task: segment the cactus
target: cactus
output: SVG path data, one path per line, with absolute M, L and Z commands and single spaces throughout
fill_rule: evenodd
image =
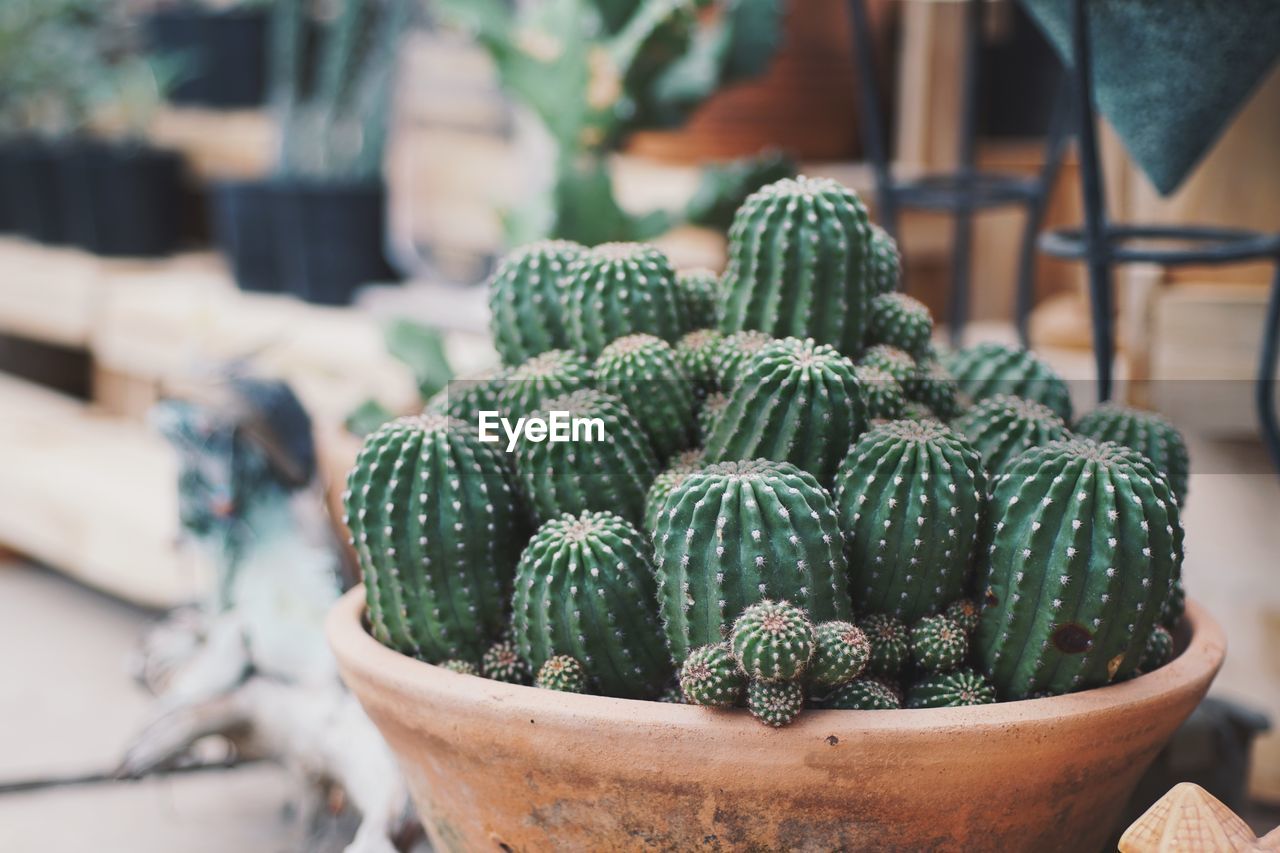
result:
M 598 419 L 604 440 L 522 442 L 515 448 L 516 467 L 525 495 L 539 519 L 545 521 L 564 513 L 577 513 L 586 510 L 611 510 L 634 524 L 642 521 L 647 490 L 658 472 L 658 462 L 647 437 L 618 398 L 597 390 L 582 390 L 546 401 L 546 411 L 537 414 L 546 417 L 552 411 L 565 411 L 570 418 Z
M 789 337 L 766 346 L 745 365 L 739 383 L 730 391 L 728 404 L 705 443 L 706 457 L 711 462 L 758 458 L 787 461 L 813 474 L 822 483 L 830 483 L 845 452 L 866 426 L 865 409 L 853 362 L 831 347 Z
M 804 673 L 814 652 L 815 642 L 813 627 L 804 611 L 789 602 L 764 599 L 747 607 L 734 623 L 730 637 L 731 648 L 740 668 L 752 679 L 771 682 L 796 680 Z
M 747 330 L 724 336 L 715 361 L 715 369 L 717 388 L 726 393 L 736 386 L 744 366 L 763 348 L 777 340 L 772 336 L 761 331 Z
M 978 659 L 1004 699 L 1024 698 L 1043 691 L 1059 693 L 1099 686 L 1131 676 L 1139 665 L 1144 646 L 1171 593 L 1182 562 L 1182 531 L 1177 505 L 1165 481 L 1138 452 L 1119 445 L 1074 438 L 1027 450 L 996 483 L 991 500 L 993 515 L 986 532 L 990 551 L 983 556 L 984 605 L 976 638 Z
M 1184 437 L 1168 420 L 1156 413 L 1108 403 L 1083 416 L 1076 422 L 1074 430 L 1077 434 L 1099 441 L 1112 441 L 1131 448 L 1146 456 L 1158 472 L 1164 475 L 1172 491 L 1181 504 L 1185 504 L 1188 485 L 1189 459 Z
M 658 518 L 667 498 L 688 476 L 706 465 L 701 449 L 691 449 L 677 456 L 667 468 L 656 476 L 646 495 L 644 513 L 644 530 L 651 534 L 656 529 Z
M 902 386 L 905 392 L 907 384 L 916 377 L 917 363 L 912 356 L 898 347 L 886 344 L 877 344 L 865 349 L 857 363 L 860 367 L 876 369 L 888 374 Z
M 694 649 L 685 660 L 680 670 L 679 679 L 681 693 L 688 704 L 716 707 L 733 707 L 741 700 L 747 685 L 747 676 L 741 671 L 727 643 L 716 643 Z
M 534 682 L 535 687 L 563 692 L 583 694 L 588 692 L 588 676 L 585 667 L 576 659 L 568 655 L 556 655 L 547 659 L 539 669 Z
M 931 673 L 949 672 L 960 666 L 968 656 L 969 642 L 964 629 L 955 621 L 944 615 L 924 616 L 912 627 L 910 635 L 911 656 L 916 668 Z
M 677 343 L 675 349 L 676 357 L 685 376 L 691 382 L 696 397 L 701 398 L 714 391 L 718 386 L 716 364 L 724 338 L 720 332 L 714 329 L 702 328 L 686 333 Z
M 972 599 L 962 598 L 952 602 L 944 609 L 943 614 L 957 624 L 966 635 L 972 635 L 979 625 L 980 608 Z
M 1161 625 L 1156 625 L 1147 639 L 1139 665 L 1139 672 L 1150 672 L 1163 666 L 1173 660 L 1174 642 L 1171 632 Z
M 1180 576 L 1175 582 L 1163 607 L 1160 619 L 1160 623 L 1167 629 L 1171 631 L 1175 629 L 1181 621 L 1185 612 L 1185 590 L 1183 581 Z
M 863 349 L 872 295 L 871 244 L 872 232 L 865 207 L 857 194 L 832 180 L 801 177 L 775 182 L 750 196 L 736 214 L 729 235 L 729 261 L 725 275 L 720 318 L 721 330 L 732 332 L 755 328 L 779 337 L 812 338 L 853 357 Z
M 982 456 L 986 472 L 992 476 L 1000 475 L 1026 449 L 1066 438 L 1069 434 L 1065 422 L 1047 406 L 1033 401 L 1008 395 L 998 394 L 981 401 L 954 422 L 953 427 L 967 438 Z
M 444 415 L 426 415 L 393 420 L 367 438 L 351 472 L 344 497 L 345 519 L 364 578 L 373 635 L 383 644 L 431 662 L 451 658 L 479 660 L 489 642 L 504 626 L 507 594 L 525 535 L 526 522 L 501 453 Z
M 680 271 L 676 276 L 677 288 L 681 302 L 684 327 L 689 330 L 714 327 L 717 321 L 716 314 L 720 291 L 720 278 L 714 272 L 704 269 Z
M 507 255 L 487 282 L 491 315 L 490 325 L 496 347 L 505 364 L 516 365 L 546 351 L 573 348 L 564 320 L 565 310 L 563 305 L 564 283 L 570 265 L 587 250 L 577 243 L 561 240 L 545 240 L 526 245 Z
M 655 247 L 636 243 L 606 243 L 586 252 L 572 264 L 565 285 L 565 301 L 567 306 L 569 335 L 575 349 L 593 358 L 599 355 L 611 341 L 630 334 L 647 333 L 673 344 L 687 330 L 675 274 L 666 255 Z
M 828 496 L 811 475 L 787 463 L 756 460 L 713 464 L 688 476 L 668 497 L 653 534 L 662 613 L 670 649 L 677 662 L 682 662 L 692 648 L 724 640 L 733 619 L 749 605 L 766 598 L 788 600 L 803 608 L 817 621 L 849 618 L 851 607 L 847 591 L 846 568 L 836 516 Z
M 1000 394 L 1023 397 L 1046 405 L 1068 423 L 1071 418 L 1071 405 L 1069 389 L 1060 376 L 1046 363 L 1032 352 L 1019 348 L 988 342 L 963 349 L 951 355 L 944 364 L 958 383 L 960 390 L 975 402 Z
M 865 669 L 871 656 L 871 644 L 864 632 L 848 621 L 830 621 L 818 624 L 815 628 L 815 650 L 807 673 L 813 683 L 825 686 L 838 686 L 857 678 Z
M 485 653 L 481 661 L 481 672 L 483 676 L 490 679 L 514 684 L 527 685 L 531 680 L 531 674 L 528 662 L 520 654 L 517 646 L 512 640 L 502 640 L 492 645 Z
M 947 368 L 936 360 L 929 358 L 918 362 L 914 373 L 904 386 L 904 391 L 909 399 L 922 403 L 944 421 L 948 421 L 960 415 L 969 405 L 967 400 L 960 394 L 958 384 Z
M 665 341 L 646 334 L 634 334 L 617 339 L 608 345 L 596 360 L 594 367 L 597 386 L 623 399 L 636 422 L 649 438 L 659 459 L 665 459 L 689 447 L 695 430 L 695 404 L 692 386 L 679 364 L 674 349 Z
M 592 681 L 605 695 L 643 699 L 657 695 L 673 672 L 659 625 L 654 580 L 648 545 L 635 527 L 611 512 L 585 512 L 577 516 L 565 515 L 545 523 L 528 543 L 517 567 L 513 599 L 515 639 L 522 656 L 538 667 L 558 654 L 570 654 L 581 662 Z
M 933 331 L 933 319 L 927 307 L 919 301 L 903 293 L 889 292 L 874 296 L 871 301 L 867 340 L 868 345 L 886 344 L 901 349 L 917 359 L 921 359 L 927 354 Z
M 498 408 L 510 419 L 525 417 L 544 407 L 545 401 L 553 397 L 559 397 L 575 391 L 594 387 L 595 379 L 591 364 L 579 354 L 568 350 L 550 350 L 528 359 L 511 372 L 499 391 Z
M 479 411 L 502 411 L 501 397 L 513 370 L 508 368 L 498 368 L 481 374 L 475 378 L 451 380 L 446 387 L 431 397 L 424 406 L 424 414 L 436 414 L 447 415 L 467 424 L 476 425 Z
M 846 544 L 854 594 L 863 608 L 891 613 L 910 622 L 933 613 L 965 592 L 987 488 L 979 454 L 962 438 L 939 422 L 900 420 L 873 427 L 851 448 L 836 477 L 835 499 Z
M 865 634 L 871 646 L 871 650 L 866 670 L 869 674 L 886 678 L 895 678 L 907 664 L 910 657 L 910 640 L 907 626 L 899 619 L 886 613 L 871 613 L 857 620 L 857 625 Z
M 992 684 L 980 674 L 971 669 L 964 668 L 948 672 L 928 675 L 911 686 L 907 694 L 907 707 L 915 709 L 968 706 L 995 703 L 996 691 Z
M 692 704 L 687 702 L 678 683 L 676 684 L 667 686 L 655 701 L 667 704 Z
M 867 365 L 857 365 L 854 370 L 860 384 L 868 422 L 894 420 L 902 417 L 906 402 L 905 394 L 901 385 L 891 374 L 879 368 Z
M 891 685 L 877 678 L 869 677 L 861 677 L 839 687 L 821 701 L 821 707 L 836 710 L 895 710 L 901 708 L 902 700 L 897 690 Z
M 725 394 L 717 392 L 708 395 L 698 408 L 696 414 L 696 423 L 699 439 L 704 443 L 714 430 L 717 422 L 729 405 L 729 397 Z
M 782 727 L 791 723 L 803 708 L 805 699 L 803 689 L 799 684 L 783 682 L 752 681 L 747 688 L 747 702 L 750 713 L 759 721 L 774 728 Z
M 441 668 L 459 674 L 477 676 L 480 674 L 478 669 L 475 664 L 469 661 L 458 659 L 450 659 L 437 664 Z
M 942 419 L 927 406 L 924 404 L 914 400 L 907 400 L 902 407 L 902 411 L 901 420 L 906 420 L 921 421 L 930 420 L 941 421 Z
M 871 226 L 869 279 L 873 295 L 887 294 L 898 290 L 901 277 L 901 256 L 895 240 L 881 227 L 873 223 Z

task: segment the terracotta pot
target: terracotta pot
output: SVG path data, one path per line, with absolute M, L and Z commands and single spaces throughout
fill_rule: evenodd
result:
M 328 618 L 328 634 L 345 680 L 398 756 L 429 837 L 439 850 L 656 849 L 842 849 L 1101 850 L 1141 773 L 1203 696 L 1225 656 L 1225 637 L 1206 612 L 1191 603 L 1185 649 L 1175 661 L 1155 672 L 1122 684 L 1062 697 L 959 709 L 884 711 L 809 711 L 784 730 L 767 730 L 743 712 L 555 693 L 455 674 L 382 648 L 362 627 L 363 589 L 347 593 Z

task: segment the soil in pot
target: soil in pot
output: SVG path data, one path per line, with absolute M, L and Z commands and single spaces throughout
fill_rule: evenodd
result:
M 331 305 L 348 305 L 355 291 L 363 284 L 395 280 L 396 276 L 385 257 L 386 227 L 386 192 L 383 183 L 336 184 L 319 182 L 283 181 L 277 184 L 276 214 L 277 256 L 286 290 L 310 302 Z
M 149 19 L 149 38 L 157 52 L 175 54 L 183 58 L 185 75 L 169 94 L 171 102 L 220 108 L 254 107 L 263 103 L 266 87 L 267 11 L 260 9 L 215 12 L 196 8 L 179 8 L 158 11 Z
M 211 194 L 213 229 L 217 244 L 227 258 L 237 284 L 242 290 L 260 292 L 278 292 L 282 290 L 281 275 L 277 258 L 275 216 L 277 195 L 273 183 L 263 180 L 221 182 L 214 186 Z
M 67 243 L 68 233 L 60 189 L 62 180 L 60 176 L 72 149 L 63 142 L 34 138 L 26 138 L 13 142 L 4 161 L 6 170 L 5 187 L 7 202 L 15 232 L 36 241 L 56 245 Z
M 93 236 L 93 251 L 101 255 L 144 257 L 163 256 L 176 250 L 180 242 L 182 201 L 182 159 L 176 152 L 128 143 L 98 146 L 84 159 Z

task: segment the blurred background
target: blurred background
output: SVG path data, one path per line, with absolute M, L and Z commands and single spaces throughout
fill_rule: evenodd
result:
M 1190 443 L 1187 587 L 1226 627 L 1232 648 L 1213 695 L 1239 703 L 1193 745 L 1190 763 L 1235 773 L 1234 802 L 1261 830 L 1280 815 L 1280 737 L 1264 721 L 1280 718 L 1280 479 L 1260 438 L 1255 395 L 1277 250 L 1228 265 L 1138 259 L 1111 272 L 1115 353 L 1099 349 L 1085 264 L 1034 249 L 1037 236 L 1084 219 L 1079 146 L 1059 143 L 1086 126 L 1070 95 L 1065 0 L 239 0 L 4 0 L 0 7 L 0 673 L 0 849 L 261 850 L 342 849 L 352 830 L 339 798 L 308 824 L 294 807 L 296 780 L 274 763 L 201 758 L 207 768 L 114 782 L 121 754 L 153 712 L 152 698 L 130 671 L 142 638 L 168 609 L 208 599 L 220 557 L 190 546 L 192 477 L 232 457 L 199 460 L 155 419 L 159 400 L 186 400 L 218 413 L 245 402 L 209 399 L 228 374 L 287 384 L 305 409 L 314 439 L 307 495 L 332 501 L 363 434 L 388 417 L 413 411 L 448 382 L 495 366 L 483 281 L 505 248 L 535 239 L 653 240 L 682 268 L 724 268 L 726 231 L 738 202 L 758 186 L 794 172 L 833 177 L 857 190 L 899 239 L 907 292 L 928 304 L 950 344 L 1027 338 L 1073 385 L 1078 412 L 1096 402 L 1099 358 L 1115 371 L 1114 398 L 1164 412 Z M 1180 0 L 1163 17 L 1093 0 L 1097 136 L 1101 187 L 1111 221 L 1241 228 L 1271 239 L 1280 227 L 1280 21 L 1265 1 L 1227 12 Z

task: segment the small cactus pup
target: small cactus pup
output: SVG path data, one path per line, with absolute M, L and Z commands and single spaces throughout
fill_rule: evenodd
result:
M 989 704 L 997 701 L 996 690 L 986 678 L 968 667 L 951 671 L 926 675 L 907 689 L 907 707 L 914 709 L 969 706 Z
M 475 664 L 469 661 L 458 659 L 449 659 L 438 664 L 441 668 L 459 674 L 477 676 L 481 674 Z
M 733 707 L 741 700 L 748 681 L 746 674 L 742 672 L 728 644 L 716 643 L 693 649 L 682 665 L 679 674 L 680 690 L 686 702 L 693 705 L 716 707 Z
M 980 609 L 976 602 L 969 598 L 962 598 L 952 602 L 944 609 L 943 614 L 957 624 L 968 635 L 972 635 L 979 625 Z
M 423 415 L 392 420 L 367 438 L 350 474 L 344 495 L 345 519 L 365 583 L 369 619 L 374 637 L 385 645 L 430 662 L 454 658 L 478 661 L 490 642 L 502 629 L 511 581 L 526 534 L 526 520 L 502 454 L 446 415 Z
M 538 670 L 534 683 L 535 687 L 563 692 L 583 694 L 588 692 L 589 682 L 587 671 L 581 662 L 569 655 L 554 655 L 546 660 Z
M 866 669 L 871 653 L 871 643 L 863 631 L 850 622 L 835 620 L 817 624 L 815 628 L 815 650 L 808 669 L 808 677 L 813 684 L 830 687 L 844 684 L 858 677 Z
M 508 374 L 499 391 L 497 408 L 509 419 L 526 417 L 540 409 L 548 399 L 595 386 L 595 379 L 591 363 L 577 353 L 567 350 L 551 350 L 530 358 Z
M 885 344 L 899 348 L 918 360 L 923 359 L 928 353 L 933 331 L 933 319 L 927 307 L 921 302 L 903 293 L 892 292 L 878 294 L 872 298 L 867 339 L 867 345 Z
M 1004 699 L 1021 699 L 1043 692 L 1057 694 L 1100 686 L 1132 676 L 1140 664 L 1146 641 L 1162 612 L 1182 565 L 1183 537 L 1177 505 L 1165 481 L 1142 455 L 1124 446 L 1076 438 L 1028 450 L 1001 477 L 993 488 L 980 587 L 986 590 L 976 641 L 977 659 Z
M 902 698 L 893 686 L 879 679 L 872 677 L 860 677 L 835 689 L 821 701 L 820 707 L 833 710 L 895 710 L 902 707 Z
M 477 425 L 480 411 L 502 411 L 501 395 L 513 370 L 509 368 L 498 368 L 481 374 L 474 378 L 454 379 L 428 400 L 424 407 L 424 414 L 435 414 L 448 415 L 468 425 Z
M 644 530 L 651 535 L 656 528 L 658 519 L 667 498 L 688 476 L 704 467 L 706 463 L 701 449 L 691 449 L 678 455 L 667 468 L 658 474 L 649 488 L 645 499 L 644 516 Z
M 883 613 L 870 613 L 859 619 L 856 624 L 864 633 L 870 644 L 870 654 L 866 669 L 869 675 L 887 678 L 896 678 L 910 660 L 910 636 L 906 624 L 894 616 Z
M 966 437 L 982 456 L 986 472 L 993 477 L 1002 473 L 1025 450 L 1069 437 L 1065 422 L 1050 408 L 1040 403 L 1011 395 L 998 394 L 980 401 L 951 425 Z
M 1035 354 L 1027 350 L 991 342 L 984 342 L 955 352 L 946 360 L 945 365 L 957 382 L 961 391 L 976 402 L 1001 394 L 1023 397 L 1046 405 L 1065 421 L 1071 421 L 1071 400 L 1067 384 L 1050 366 Z
M 569 335 L 574 349 L 595 359 L 612 340 L 634 333 L 647 333 L 673 344 L 688 330 L 683 314 L 682 299 L 670 261 L 662 251 L 653 246 L 635 243 L 606 243 L 587 251 L 572 263 L 565 285 Z
M 845 539 L 854 596 L 866 609 L 890 613 L 910 622 L 936 612 L 966 590 L 987 488 L 980 456 L 964 439 L 939 422 L 899 420 L 873 427 L 850 449 L 836 476 L 835 498 Z
M 720 311 L 720 328 L 728 333 L 754 328 L 781 337 L 811 338 L 854 357 L 863 349 L 870 311 L 872 231 L 865 206 L 856 193 L 832 180 L 801 177 L 779 181 L 755 192 L 739 208 L 729 234 L 729 256 Z
M 1180 504 L 1185 504 L 1189 475 L 1189 458 L 1185 440 L 1179 431 L 1164 417 L 1154 412 L 1139 410 L 1108 402 L 1081 417 L 1073 428 L 1077 434 L 1099 441 L 1112 441 L 1137 451 L 1149 459 L 1157 471 L 1164 475 Z
M 1161 625 L 1156 625 L 1153 629 L 1147 640 L 1139 666 L 1140 672 L 1150 672 L 1163 666 L 1173 660 L 1174 642 L 1171 632 Z
M 681 663 L 692 648 L 726 639 L 734 619 L 753 603 L 766 599 L 791 601 L 819 621 L 850 618 L 845 561 L 836 516 L 828 495 L 811 475 L 787 463 L 754 460 L 713 464 L 689 475 L 668 497 L 653 532 L 662 615 L 671 653 Z
M 700 441 L 705 443 L 706 438 L 713 432 L 716 424 L 729 404 L 729 398 L 725 393 L 715 392 L 706 397 L 698 408 L 696 414 L 697 431 Z
M 665 459 L 689 447 L 695 430 L 695 403 L 692 384 L 680 366 L 674 349 L 666 342 L 648 334 L 633 334 L 618 339 L 609 344 L 595 361 L 594 370 L 597 386 L 623 400 L 636 421 L 649 438 L 659 459 Z
M 565 322 L 565 309 L 562 303 L 564 282 L 571 264 L 587 250 L 582 246 L 571 241 L 550 240 L 537 242 L 518 248 L 505 257 L 487 282 L 491 315 L 490 323 L 495 345 L 505 364 L 516 365 L 547 350 L 571 348 L 572 344 Z
M 685 328 L 690 330 L 714 327 L 717 321 L 716 313 L 720 294 L 720 277 L 709 269 L 694 269 L 677 272 L 676 280 Z
M 911 657 L 916 667 L 924 672 L 935 673 L 949 672 L 961 666 L 968 657 L 969 647 L 968 637 L 963 628 L 953 620 L 944 615 L 922 617 L 912 628 L 910 636 Z
M 520 655 L 517 645 L 512 640 L 502 640 L 490 646 L 481 659 L 481 673 L 485 678 L 515 684 L 528 685 L 532 679 L 529 664 Z
M 516 469 L 526 498 L 539 520 L 546 521 L 564 513 L 577 513 L 586 510 L 611 510 L 634 524 L 642 522 L 647 490 L 658 472 L 658 462 L 648 438 L 621 401 L 615 396 L 597 390 L 581 390 L 545 401 L 546 409 L 533 415 L 550 420 L 553 412 L 564 412 L 570 422 L 586 427 L 577 440 L 563 441 L 523 439 L 515 448 Z
M 747 688 L 747 703 L 750 713 L 758 720 L 766 725 L 777 728 L 790 724 L 804 707 L 805 699 L 803 688 L 800 684 L 793 682 L 752 681 Z
M 856 365 L 855 374 L 858 378 L 869 424 L 877 422 L 899 419 L 903 414 L 906 402 L 905 394 L 901 385 L 891 374 L 879 368 L 867 365 Z
M 918 362 L 915 372 L 903 388 L 909 399 L 922 403 L 935 413 L 942 421 L 948 421 L 962 414 L 969 406 L 968 400 L 960 392 L 957 382 L 947 368 L 935 359 L 927 358 Z
M 577 516 L 565 515 L 545 523 L 528 543 L 517 568 L 513 599 L 515 640 L 522 656 L 537 667 L 557 655 L 569 654 L 580 661 L 593 682 L 605 695 L 629 698 L 651 698 L 659 694 L 673 672 L 659 623 L 655 586 L 648 545 L 639 530 L 611 512 L 585 512 Z
M 715 329 L 701 328 L 689 332 L 680 338 L 675 347 L 676 358 L 686 378 L 692 383 L 695 395 L 699 400 L 718 388 L 716 365 L 724 339 L 723 335 Z
M 1162 609 L 1160 623 L 1167 629 L 1171 631 L 1177 628 L 1185 613 L 1186 598 L 1183 580 L 1179 577 L 1174 583 Z
M 845 452 L 866 426 L 865 406 L 853 362 L 830 346 L 815 343 L 812 339 L 785 338 L 762 348 L 744 367 L 740 380 L 729 393 L 729 402 L 705 442 L 706 457 L 712 462 L 759 458 L 790 462 L 813 474 L 822 484 L 830 483 Z
M 858 366 L 882 371 L 898 381 L 905 391 L 907 384 L 916 376 L 917 362 L 909 353 L 895 346 L 884 344 L 876 344 L 866 349 L 857 362 Z
M 775 682 L 796 680 L 804 674 L 814 651 L 815 640 L 813 627 L 805 611 L 788 602 L 765 599 L 747 607 L 734 623 L 730 637 L 730 643 L 734 656 L 742 670 L 755 680 Z
M 777 340 L 772 335 L 752 330 L 747 330 L 723 336 L 715 362 L 715 371 L 717 387 L 722 391 L 727 392 L 736 386 L 743 368 L 760 350 Z
M 886 294 L 898 290 L 901 278 L 901 255 L 895 240 L 881 226 L 871 223 L 869 278 L 872 295 Z

